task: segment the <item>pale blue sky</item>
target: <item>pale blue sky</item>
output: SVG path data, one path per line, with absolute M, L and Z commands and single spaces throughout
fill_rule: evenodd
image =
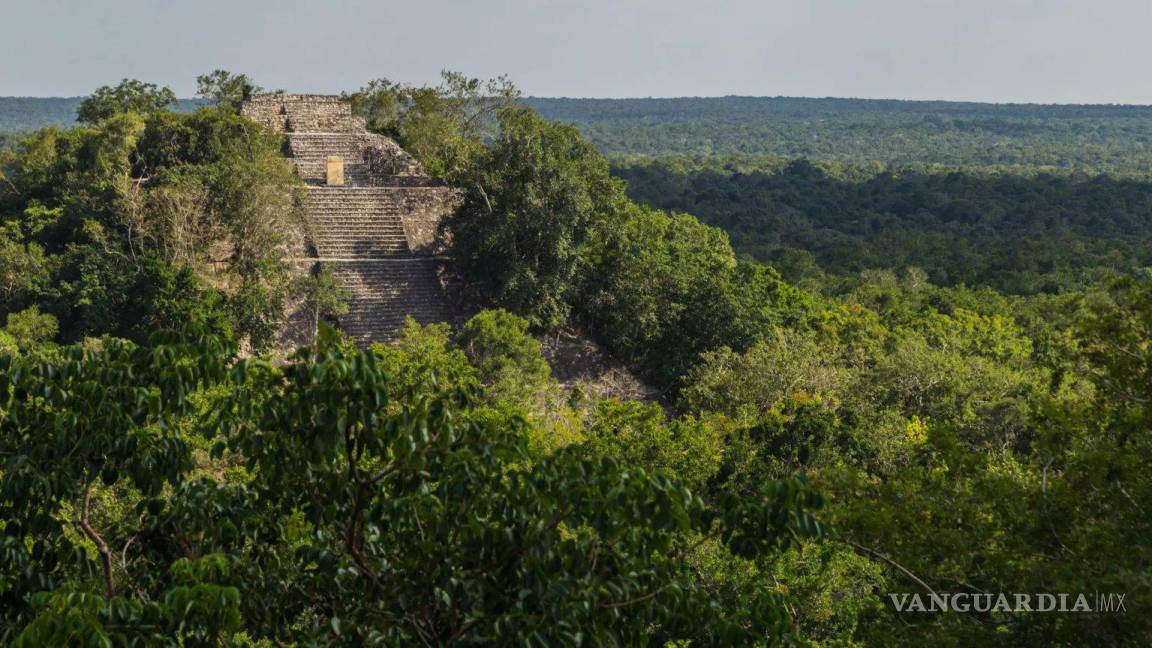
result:
M 709 96 L 731 94 L 1051 102 L 1152 103 L 1152 0 L 402 0 L 0 0 L 0 95 L 75 96 L 128 76 L 172 86 L 182 97 L 192 94 L 196 74 L 218 67 L 248 73 L 264 86 L 298 92 L 336 92 L 354 89 L 375 76 L 415 82 L 432 81 L 444 66 L 478 77 L 508 73 L 529 94 L 540 96 Z

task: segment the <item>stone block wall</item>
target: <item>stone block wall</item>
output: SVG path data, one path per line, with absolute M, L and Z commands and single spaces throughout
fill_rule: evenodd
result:
M 412 253 L 423 255 L 444 253 L 448 243 L 440 229 L 445 216 L 453 212 L 460 204 L 462 197 L 460 191 L 447 187 L 422 187 L 405 190 L 402 194 L 403 207 L 400 211 L 402 224 L 409 248 Z
M 349 105 L 338 96 L 316 95 L 263 94 L 252 97 L 242 105 L 240 113 L 278 132 L 356 132 L 365 130 L 365 122 L 361 119 L 353 116 Z
M 419 176 L 427 178 L 427 173 L 421 164 L 398 145 L 390 139 L 377 136 L 362 143 L 363 149 L 363 158 L 370 174 L 375 177 L 382 178 L 397 176 Z

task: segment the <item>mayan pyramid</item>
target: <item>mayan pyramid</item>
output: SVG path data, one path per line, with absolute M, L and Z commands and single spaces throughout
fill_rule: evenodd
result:
M 349 311 L 338 320 L 339 327 L 362 344 L 389 340 L 409 316 L 422 324 L 447 320 L 451 314 L 440 279 L 444 262 L 437 240 L 440 223 L 454 208 L 458 193 L 427 173 L 421 164 L 389 138 L 367 131 L 364 120 L 351 114 L 350 106 L 338 96 L 267 94 L 245 100 L 240 113 L 286 136 L 286 153 L 307 187 L 305 206 L 311 225 L 305 260 L 314 269 L 329 266 L 349 293 Z

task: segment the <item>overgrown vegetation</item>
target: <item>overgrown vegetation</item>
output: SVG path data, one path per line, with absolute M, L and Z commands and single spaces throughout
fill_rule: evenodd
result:
M 713 574 L 700 577 L 736 600 L 751 600 L 764 578 L 792 596 L 791 618 L 805 638 L 820 643 L 1004 644 L 1132 640 L 1150 633 L 1139 615 L 1060 616 L 957 612 L 909 618 L 895 614 L 884 593 L 916 591 L 1019 592 L 1123 591 L 1134 600 L 1146 600 L 1141 552 L 1151 531 L 1142 520 L 1151 484 L 1123 467 L 1138 465 L 1147 448 L 1148 296 L 1152 291 L 1139 223 L 1145 219 L 1140 181 L 1019 174 L 883 173 L 883 167 L 825 167 L 856 178 L 824 179 L 825 170 L 800 161 L 748 179 L 747 186 L 704 186 L 700 193 L 724 206 L 744 200 L 761 209 L 768 194 L 792 207 L 766 227 L 755 211 L 737 235 L 805 239 L 804 221 L 786 218 L 804 208 L 815 223 L 858 222 L 862 248 L 840 258 L 826 251 L 827 271 L 789 272 L 809 288 L 787 284 L 772 268 L 737 259 L 724 233 L 683 214 L 668 214 L 631 202 L 603 159 L 576 131 L 511 105 L 496 111 L 498 128 L 475 151 L 472 175 L 459 176 L 470 193 L 455 225 L 461 271 L 497 302 L 527 317 L 537 331 L 575 322 L 662 388 L 683 418 L 672 428 L 653 430 L 657 412 L 630 405 L 601 407 L 625 418 L 604 428 L 593 413 L 587 445 L 634 462 L 701 477 L 708 487 L 740 498 L 767 481 L 803 472 L 828 495 L 832 537 L 753 567 L 717 555 Z M 652 182 L 638 172 L 637 194 L 657 205 L 683 209 L 683 184 Z M 950 252 L 980 251 L 970 268 L 928 244 L 934 221 Z M 966 280 L 1039 295 L 1023 297 L 962 286 Z M 638 438 L 657 438 L 656 447 L 629 447 Z M 715 456 L 711 469 L 684 462 Z M 903 216 L 907 233 L 892 225 Z
M 202 323 L 261 349 L 273 343 L 282 315 L 282 295 L 289 277 L 282 261 L 290 233 L 302 230 L 291 189 L 297 180 L 281 154 L 279 137 L 238 116 L 230 107 L 178 114 L 162 110 L 173 95 L 170 90 L 128 81 L 116 88 L 101 89 L 80 107 L 90 125 L 69 130 L 49 128 L 26 137 L 4 160 L 0 192 L 0 267 L 4 267 L 0 309 L 8 313 L 35 306 L 59 320 L 60 341 L 69 342 L 107 333 L 145 343 L 152 331 L 176 329 L 190 322 Z
M 1152 497 L 1152 283 L 1141 246 L 1143 186 L 1106 178 L 922 172 L 893 175 L 884 168 L 784 163 L 743 173 L 674 161 L 622 168 L 641 204 L 576 128 L 545 120 L 517 101 L 515 87 L 448 74 L 439 87 L 420 88 L 379 81 L 350 96 L 356 110 L 466 192 L 453 227 L 458 277 L 491 305 L 461 327 L 409 325 L 394 344 L 357 351 L 331 330 L 286 361 L 236 356 L 236 340 L 269 341 L 278 273 L 274 237 L 262 237 L 274 198 L 256 189 L 284 181 L 274 141 L 223 105 L 194 115 L 121 113 L 79 130 L 42 130 L 7 158 L 0 296 L 7 318 L 0 337 L 0 617 L 4 639 L 24 646 L 83 642 L 259 645 L 457 643 L 680 645 L 1141 645 L 1149 638 L 1147 555 Z M 536 337 L 562 327 L 580 327 L 661 390 L 662 402 L 628 402 L 562 389 L 551 376 Z M 896 612 L 887 595 L 909 593 L 1125 593 L 1124 614 L 1043 614 L 987 609 L 938 613 Z M 328 277 L 314 277 L 316 323 L 340 307 Z M 932 252 L 934 235 L 985 260 L 971 268 Z M 723 230 L 651 205 L 699 209 L 734 233 L 739 259 Z M 852 234 L 860 248 L 842 259 L 839 237 Z M 1044 255 L 1069 240 L 1085 248 Z M 1051 229 L 1052 243 L 1023 246 Z

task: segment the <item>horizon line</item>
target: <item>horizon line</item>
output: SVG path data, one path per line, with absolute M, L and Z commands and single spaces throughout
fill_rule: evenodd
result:
M 764 95 L 727 94 L 723 95 L 615 96 L 587 96 L 565 95 L 548 96 L 536 95 L 524 95 L 521 99 L 532 100 L 624 101 L 714 100 L 725 99 L 792 100 L 823 101 L 858 101 L 912 103 L 963 104 L 990 106 L 1023 107 L 1082 107 L 1119 108 L 1152 108 L 1152 103 L 1092 102 L 1066 103 L 1029 100 L 1025 101 L 989 101 L 966 99 L 942 99 L 842 96 Z M 45 100 L 72 100 L 83 99 L 91 95 L 0 95 L 0 99 Z M 289 94 L 308 94 L 320 96 L 340 96 L 344 93 L 316 93 L 285 93 Z M 208 101 L 197 97 L 178 97 L 176 101 Z

